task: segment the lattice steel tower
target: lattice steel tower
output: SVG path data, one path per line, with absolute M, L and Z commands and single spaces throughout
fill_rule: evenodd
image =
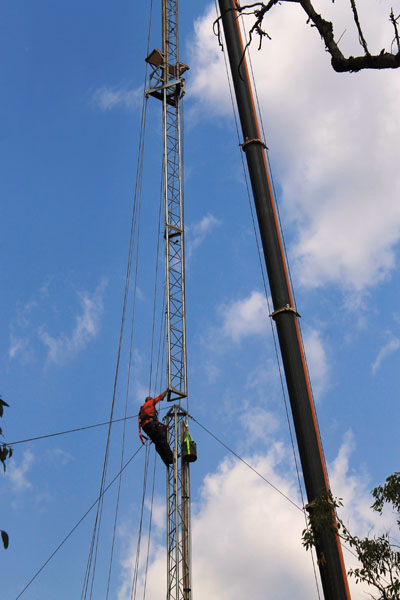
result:
M 162 50 L 153 50 L 146 59 L 151 68 L 147 95 L 162 100 L 163 116 L 163 164 L 165 264 L 168 401 L 176 401 L 163 421 L 168 425 L 168 439 L 174 455 L 174 464 L 167 468 L 167 600 L 191 600 L 190 519 L 190 493 L 189 460 L 195 460 L 190 454 L 183 457 L 182 442 L 187 439 L 188 417 L 180 402 L 187 397 L 186 330 L 185 321 L 185 277 L 182 152 L 180 103 L 185 91 L 183 74 L 189 67 L 179 61 L 178 24 L 178 0 L 162 0 Z

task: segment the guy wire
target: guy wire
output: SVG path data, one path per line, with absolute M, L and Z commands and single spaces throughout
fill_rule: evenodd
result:
M 289 415 L 280 359 L 277 347 L 276 336 L 272 320 L 270 317 L 270 322 L 274 345 L 276 359 L 278 367 L 281 386 L 292 449 L 296 470 L 299 489 L 303 505 L 304 507 L 304 499 L 294 442 L 292 429 Z M 248 178 L 242 153 L 241 156 L 242 167 L 245 179 L 247 193 L 253 226 L 264 289 L 269 314 L 271 314 L 271 310 L 267 288 L 263 262 L 261 256 L 260 244 L 255 223 L 254 213 L 250 194 Z M 291 289 L 293 287 L 280 218 L 278 205 L 277 205 L 275 188 L 268 151 L 267 149 L 267 158 L 272 184 L 274 201 L 277 209 L 280 231 L 283 241 L 285 257 L 288 265 Z M 224 49 L 223 50 L 225 66 L 229 87 L 231 101 L 238 141 L 240 146 L 240 137 L 235 105 L 233 98 L 232 86 L 227 65 L 227 61 Z M 264 139 L 265 141 L 265 133 L 260 108 L 259 100 L 254 75 L 250 54 L 248 51 L 252 81 L 255 92 L 257 107 Z M 314 557 L 311 552 L 314 575 L 318 596 L 320 599 L 320 594 L 316 572 Z M 246 43 L 247 39 L 243 16 L 241 16 L 242 26 L 244 32 Z M 307 518 L 305 514 L 304 515 L 307 527 Z
M 272 317 L 270 317 L 271 328 L 273 336 L 274 346 L 278 367 L 286 415 L 295 465 L 299 489 L 303 506 L 305 506 L 303 489 L 301 482 L 300 475 L 291 422 L 289 414 L 287 399 L 283 380 L 281 364 L 278 351 L 275 330 Z M 277 213 L 280 233 L 282 241 L 287 268 L 289 276 L 290 287 L 296 310 L 297 306 L 290 266 L 280 214 L 272 168 L 268 147 L 266 145 L 265 150 L 272 187 L 273 198 Z M 255 95 L 258 115 L 264 141 L 266 138 L 258 92 L 250 52 L 250 48 L 247 44 L 247 38 L 246 29 L 244 25 L 244 17 L 241 15 L 242 28 L 246 42 L 246 47 L 248 50 L 248 60 L 250 67 L 253 88 Z M 315 582 L 318 596 L 320 599 L 320 593 L 313 551 L 311 555 Z M 311 388 L 311 382 L 309 376 L 307 360 L 304 348 L 303 340 L 299 322 L 299 328 L 302 346 L 306 364 L 307 372 Z M 256 236 L 259 258 L 262 264 L 258 236 Z M 309 526 L 306 513 L 304 513 L 305 522 L 307 529 Z M 254 226 L 254 217 L 252 205 L 250 201 L 253 224 Z M 269 314 L 271 313 L 268 297 L 267 298 Z M 265 284 L 265 279 L 263 274 L 264 286 Z

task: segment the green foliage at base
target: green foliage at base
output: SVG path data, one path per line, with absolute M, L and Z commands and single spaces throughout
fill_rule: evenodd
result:
M 357 583 L 365 583 L 375 588 L 377 595 L 371 596 L 377 600 L 398 600 L 400 596 L 400 554 L 399 547 L 389 536 L 388 531 L 377 537 L 359 537 L 352 534 L 337 514 L 337 509 L 343 505 L 342 499 L 334 498 L 330 492 L 326 492 L 307 505 L 309 526 L 302 534 L 302 542 L 306 549 L 317 546 L 320 534 L 330 532 L 337 534 L 346 545 L 350 546 L 357 556 L 360 566 L 356 568 L 349 569 L 348 575 L 355 578 Z M 375 500 L 370 508 L 381 515 L 385 504 L 391 507 L 397 515 L 397 523 L 400 529 L 400 473 L 397 472 L 387 478 L 384 484 L 372 490 L 372 495 Z
M 9 544 L 9 537 L 7 533 L 5 531 L 1 530 L 0 531 L 0 532 L 4 548 L 7 549 Z
M 3 443 L 0 447 L 0 460 L 3 466 L 3 473 L 6 469 L 6 460 L 12 456 L 12 448 Z M 4 548 L 7 549 L 9 544 L 9 538 L 8 534 L 4 531 L 0 530 L 1 537 Z M 4 407 L 10 407 L 0 396 L 0 417 L 3 417 Z M 0 435 L 4 435 L 2 430 L 0 427 Z

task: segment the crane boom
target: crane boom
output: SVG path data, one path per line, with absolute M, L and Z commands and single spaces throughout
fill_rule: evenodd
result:
M 265 146 L 261 138 L 247 67 L 236 8 L 240 5 L 236 0 L 219 0 L 219 4 L 232 76 L 244 140 L 242 147 L 245 152 L 253 194 L 273 303 L 274 310 L 272 316 L 276 325 L 304 478 L 309 505 L 324 492 L 329 492 L 329 484 L 308 373 L 305 360 L 298 321 L 299 315 L 294 306 L 270 180 L 265 153 Z M 319 535 L 319 541 L 316 550 L 325 600 L 350 600 L 350 595 L 339 538 L 333 531 Z

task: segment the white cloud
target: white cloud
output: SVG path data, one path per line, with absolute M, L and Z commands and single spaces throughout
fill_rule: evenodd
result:
M 148 531 L 150 515 L 151 514 L 151 560 L 165 567 L 166 563 L 166 550 L 164 544 L 159 541 L 164 542 L 166 526 L 165 517 L 165 499 L 155 497 L 152 507 L 149 500 L 145 500 L 145 509 L 143 517 L 143 523 L 138 565 L 139 569 L 137 574 L 136 591 L 135 597 L 142 597 L 145 580 L 145 567 L 148 543 L 148 536 L 144 532 Z M 131 522 L 127 521 L 118 527 L 118 536 L 122 540 L 124 548 L 121 560 L 120 583 L 117 595 L 118 600 L 130 600 L 132 587 L 135 580 L 135 571 L 138 542 L 138 531 L 132 534 L 135 528 Z M 151 599 L 152 595 L 151 589 L 159 587 L 165 590 L 166 586 L 166 569 L 162 568 L 155 582 L 153 578 L 154 574 L 149 572 L 147 579 L 146 597 Z
M 262 367 L 259 365 L 255 365 L 254 369 L 248 372 L 246 380 L 246 388 L 249 388 L 254 394 L 256 390 L 261 390 L 261 393 L 264 394 L 266 389 L 271 387 L 271 380 L 276 377 L 276 362 L 269 359 L 266 366 Z
M 282 390 L 279 370 L 276 357 L 265 358 L 264 356 L 260 356 L 260 361 L 252 363 L 252 368 L 246 371 L 245 378 L 245 391 L 246 405 L 242 408 L 255 408 L 256 406 L 263 407 L 270 406 L 268 407 L 276 406 L 276 401 L 282 399 Z
M 259 441 L 265 441 L 272 433 L 276 433 L 279 425 L 279 420 L 274 414 L 265 410 L 260 407 L 252 407 L 245 411 L 241 418 L 242 423 L 247 432 L 246 439 L 252 443 Z
M 270 596 L 277 600 L 293 597 L 299 600 L 317 596 L 310 554 L 301 545 L 301 533 L 305 525 L 303 514 L 241 462 L 226 457 L 215 471 L 205 477 L 198 502 L 192 507 L 192 528 L 193 590 L 196 597 L 210 597 L 225 600 L 238 600 L 244 597 L 263 598 L 266 587 Z M 352 530 L 363 536 L 379 522 L 370 511 L 371 497 L 366 488 L 367 479 L 364 474 L 349 473 L 349 458 L 354 446 L 352 435 L 348 433 L 331 468 L 331 483 L 335 495 L 343 497 L 345 505 L 341 515 Z M 301 504 L 290 451 L 280 443 L 271 444 L 267 455 L 246 456 L 246 461 L 296 503 Z M 149 565 L 146 597 L 150 600 L 158 599 L 165 589 L 166 558 L 164 549 L 156 542 Z M 361 600 L 366 597 L 366 588 L 349 580 L 353 600 Z M 130 569 L 127 581 L 131 581 L 131 572 L 136 544 L 132 545 L 124 559 L 125 572 Z M 353 564 L 354 558 L 345 550 L 344 556 L 347 567 Z M 128 600 L 127 587 L 118 596 L 119 600 Z M 141 575 L 139 586 L 144 582 Z
M 20 338 L 11 333 L 10 336 L 9 359 L 13 359 L 18 356 L 27 355 L 27 350 L 29 346 L 29 338 Z
M 216 17 L 214 5 L 210 5 L 207 9 L 204 18 L 200 18 L 196 20 L 194 25 L 195 33 L 190 46 L 192 53 L 190 58 L 191 72 L 190 83 L 187 92 L 189 98 L 195 97 L 197 102 L 206 104 L 208 116 L 218 116 L 226 113 L 226 105 L 229 105 L 229 89 L 224 69 L 223 55 L 219 48 L 215 37 L 212 32 L 212 24 Z M 213 97 L 207 99 L 205 96 L 209 91 Z
M 290 597 L 290 589 L 293 597 L 310 597 L 313 587 L 313 577 L 310 557 L 302 550 L 300 538 L 304 522 L 302 513 L 289 504 L 285 506 L 286 501 L 242 463 L 225 458 L 215 472 L 207 475 L 204 481 L 199 503 L 192 507 L 193 573 L 193 589 L 196 597 L 210 597 L 226 600 L 234 600 L 244 597 L 261 598 L 267 581 L 271 596 L 277 599 Z M 255 468 L 281 488 L 283 492 L 296 499 L 296 492 L 292 484 L 276 473 L 275 469 L 284 459 L 286 452 L 280 444 L 275 444 L 266 457 L 251 457 L 250 461 Z M 165 550 L 157 545 L 148 570 L 148 585 L 146 596 L 149 600 L 156 600 L 165 588 L 166 559 Z M 282 567 L 286 564 L 290 564 L 291 577 L 282 581 Z M 133 563 L 135 545 L 128 552 L 129 557 L 124 562 L 124 569 Z M 129 599 L 125 585 L 123 592 L 118 596 L 119 600 Z M 297 586 L 304 591 L 304 596 L 299 596 L 295 593 Z
M 273 39 L 264 43 L 261 52 L 252 51 L 252 60 L 262 112 L 268 132 L 267 143 L 270 148 L 282 189 L 283 219 L 285 230 L 289 221 L 295 238 L 290 247 L 296 276 L 304 285 L 313 287 L 329 283 L 338 283 L 348 289 L 361 290 L 387 278 L 396 263 L 396 245 L 400 238 L 400 173 L 397 167 L 398 145 L 400 130 L 399 80 L 397 72 L 390 71 L 340 75 L 333 72 L 319 35 L 305 24 L 304 12 L 290 3 L 276 6 L 268 17 L 266 27 Z M 214 12 L 211 7 L 205 17 L 197 22 L 193 47 L 191 89 L 203 114 L 212 119 L 216 114 L 231 117 L 229 97 L 222 82 L 225 77 L 223 59 L 212 32 Z M 363 22 L 373 38 L 377 53 L 392 37 L 387 17 L 391 6 L 372 0 L 363 2 Z M 327 9 L 334 11 L 337 18 L 337 31 L 344 31 L 348 26 L 348 6 L 335 4 Z M 358 52 L 347 31 L 344 39 L 350 52 Z
M 38 305 L 38 300 L 34 299 L 28 302 L 24 306 L 17 305 L 17 318 L 16 322 L 19 327 L 24 328 L 28 326 L 30 321 L 30 317 L 32 312 Z M 39 290 L 41 298 L 45 295 L 42 291 L 43 287 Z
M 81 314 L 76 317 L 76 324 L 70 336 L 63 333 L 56 337 L 50 335 L 43 326 L 38 330 L 38 335 L 43 344 L 47 347 L 48 351 L 47 356 L 47 364 L 54 363 L 59 365 L 64 364 L 75 357 L 80 351 L 84 350 L 89 343 L 97 336 L 100 328 L 100 319 L 103 312 L 103 294 L 107 283 L 104 279 L 97 287 L 93 293 L 85 292 L 79 293 L 79 298 L 82 310 Z
M 382 516 L 371 510 L 372 498 L 370 491 L 369 478 L 365 471 L 356 472 L 350 469 L 350 458 L 355 446 L 354 436 L 350 430 L 345 435 L 336 458 L 329 466 L 330 483 L 335 496 L 343 499 L 344 505 L 339 511 L 341 517 L 352 533 L 361 536 L 379 534 L 384 530 L 389 531 L 395 523 L 395 515 L 390 511 L 384 511 Z M 345 551 L 345 557 L 347 565 L 354 565 L 354 557 Z
M 35 314 L 43 307 L 44 301 L 48 296 L 48 289 L 49 285 L 46 281 L 33 296 L 29 301 L 25 303 L 17 302 L 15 319 L 10 325 L 10 343 L 8 353 L 10 360 L 18 359 L 22 365 L 26 365 L 34 359 L 34 346 L 33 339 L 35 336 L 33 324 Z
M 71 462 L 75 460 L 73 456 L 69 453 L 59 448 L 55 448 L 54 450 L 47 450 L 47 455 L 50 461 L 54 463 L 55 465 L 59 465 L 64 466 Z
M 238 343 L 245 336 L 264 334 L 268 332 L 269 324 L 268 308 L 267 301 L 264 295 L 257 291 L 252 291 L 250 295 L 242 300 L 239 300 L 228 305 L 221 306 L 219 310 L 222 315 L 223 321 L 223 334 Z
M 12 486 L 15 491 L 22 491 L 31 488 L 32 485 L 28 479 L 27 475 L 31 468 L 35 460 L 35 456 L 30 450 L 26 450 L 23 455 L 22 460 L 19 462 L 15 455 L 12 458 L 12 460 L 7 462 L 7 467 L 6 474 L 11 482 Z
M 191 225 L 186 228 L 187 234 L 188 258 L 192 255 L 193 251 L 199 247 L 210 233 L 222 224 L 222 222 L 211 214 L 209 213 L 201 219 L 201 221 L 197 223 Z
M 165 548 L 156 544 L 153 548 L 153 564 L 149 569 L 147 576 L 146 587 L 146 599 L 153 600 L 160 597 L 160 589 L 165 595 L 166 585 L 166 552 Z M 122 582 L 117 593 L 117 600 L 131 600 L 132 596 L 131 592 L 134 581 L 134 570 L 136 554 L 137 541 L 135 537 L 132 537 L 125 559 L 122 560 Z M 136 593 L 133 597 L 143 597 L 144 584 L 145 578 L 144 569 L 140 567 L 136 585 Z M 146 548 L 147 542 L 146 536 L 142 540 L 142 548 Z
M 357 496 L 360 487 L 365 488 L 365 476 L 356 475 L 350 476 L 349 471 L 350 457 L 355 448 L 354 434 L 350 430 L 345 433 L 343 442 L 336 457 L 329 466 L 330 482 L 336 496 L 341 497 L 346 496 L 346 504 L 353 501 Z
M 390 340 L 380 349 L 376 358 L 374 362 L 371 366 L 372 373 L 375 374 L 380 367 L 384 359 L 385 359 L 390 355 L 395 352 L 400 348 L 400 338 L 395 337 Z
M 322 393 L 326 386 L 328 381 L 328 372 L 329 374 L 328 363 L 326 353 L 321 337 L 321 333 L 315 329 L 308 329 L 304 334 L 303 340 L 310 376 L 312 382 L 314 395 L 317 397 Z
M 140 105 L 143 94 L 143 88 L 141 87 L 137 89 L 130 90 L 119 87 L 109 87 L 104 85 L 95 92 L 92 97 L 92 104 L 103 111 L 108 111 L 117 108 L 133 109 Z
M 147 500 L 145 504 L 146 508 L 149 512 L 152 511 L 152 524 L 156 529 L 157 534 L 164 534 L 166 529 L 165 516 L 165 498 L 155 498 L 153 502 L 153 506 L 151 508 L 151 503 Z
M 313 582 L 311 561 L 301 547 L 301 532 L 304 527 L 304 516 L 241 463 L 225 459 L 217 471 L 206 478 L 202 489 L 202 507 L 193 520 L 193 572 L 195 593 L 202 597 L 216 597 L 225 600 L 236 600 L 243 597 L 261 598 L 267 583 L 269 595 L 276 599 L 292 597 L 300 598 L 312 596 Z M 284 493 L 297 500 L 295 486 L 276 472 L 284 459 L 285 453 L 281 445 L 273 446 L 266 457 L 250 457 L 251 464 L 267 478 L 273 481 Z M 285 570 L 284 565 L 290 565 L 290 577 L 281 577 Z
M 217 365 L 211 363 L 207 363 L 204 367 L 205 375 L 206 373 L 207 381 L 210 383 L 215 383 L 219 377 L 221 373 L 221 372 L 220 368 L 216 366 Z

